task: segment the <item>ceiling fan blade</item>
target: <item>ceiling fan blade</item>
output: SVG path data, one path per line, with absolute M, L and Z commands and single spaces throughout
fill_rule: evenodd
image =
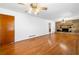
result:
M 20 3 L 17 4 L 24 5 L 26 4 Z
M 42 10 L 47 10 L 47 8 L 46 7 L 42 7 Z

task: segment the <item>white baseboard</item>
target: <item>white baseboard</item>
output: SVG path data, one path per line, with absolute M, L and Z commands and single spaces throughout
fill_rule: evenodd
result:
M 29 36 L 23 39 L 16 40 L 15 42 L 21 41 L 24 40 L 33 38 L 46 35 L 50 33 L 46 33 L 46 34 L 37 35 Z

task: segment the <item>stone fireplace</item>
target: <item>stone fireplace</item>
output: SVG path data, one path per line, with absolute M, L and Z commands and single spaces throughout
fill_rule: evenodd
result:
M 74 19 L 76 20 L 70 20 L 64 21 L 66 22 L 60 21 L 56 22 L 56 32 L 74 32 L 79 33 L 79 19 Z

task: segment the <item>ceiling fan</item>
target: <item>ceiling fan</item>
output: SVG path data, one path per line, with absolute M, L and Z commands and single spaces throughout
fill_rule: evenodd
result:
M 28 13 L 32 13 L 37 14 L 43 11 L 46 11 L 48 8 L 44 6 L 43 6 L 39 3 L 31 3 L 30 2 L 29 7 L 28 11 L 27 9 Z M 17 3 L 25 6 L 28 4 L 22 3 Z

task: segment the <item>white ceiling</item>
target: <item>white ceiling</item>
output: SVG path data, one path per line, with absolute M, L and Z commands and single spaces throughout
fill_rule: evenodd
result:
M 50 19 L 50 18 L 54 20 L 55 19 L 59 18 L 70 17 L 79 16 L 79 3 L 44 3 L 44 5 L 48 7 L 48 10 L 40 13 L 37 15 L 35 15 L 31 14 L 31 15 L 39 17 L 46 19 Z M 18 4 L 19 3 L 0 3 L 0 7 L 2 8 L 6 8 L 14 11 L 24 13 L 28 13 L 25 11 L 29 8 L 27 7 L 28 5 L 27 3 L 26 6 Z

